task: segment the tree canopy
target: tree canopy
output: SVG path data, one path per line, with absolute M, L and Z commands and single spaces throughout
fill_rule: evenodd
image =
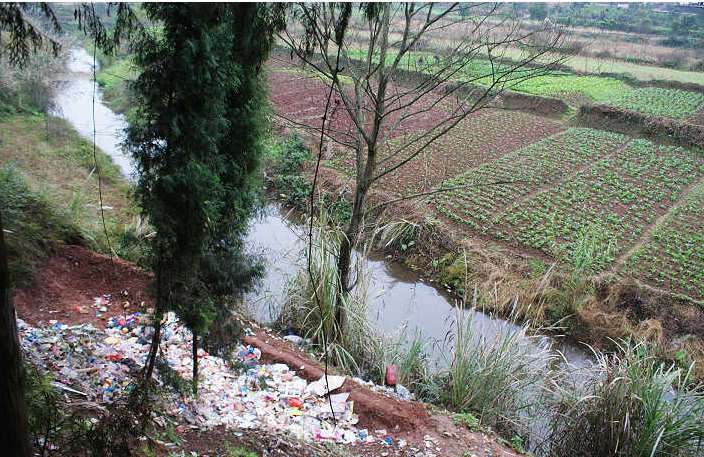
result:
M 259 271 L 255 262 L 244 254 L 242 240 L 257 193 L 257 172 L 262 146 L 260 140 L 265 121 L 263 110 L 266 100 L 259 69 L 271 46 L 276 16 L 267 5 L 250 4 L 145 4 L 147 15 L 158 27 L 143 33 L 135 46 L 135 62 L 142 69 L 134 87 L 141 101 L 136 117 L 128 131 L 128 142 L 138 167 L 138 193 L 143 209 L 157 233 L 153 240 L 157 319 L 166 311 L 173 310 L 194 333 L 194 388 L 197 383 L 196 348 L 198 335 L 206 331 L 217 314 L 231 298 L 249 287 Z M 153 345 L 147 375 L 151 373 L 156 350 Z

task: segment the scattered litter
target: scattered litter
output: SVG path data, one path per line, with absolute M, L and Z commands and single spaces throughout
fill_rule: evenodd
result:
M 386 384 L 389 386 L 395 386 L 397 381 L 398 374 L 398 370 L 396 366 L 392 364 L 393 365 L 387 365 L 386 368 L 386 376 L 385 374 Z
M 261 364 L 261 350 L 251 346 L 240 346 L 234 353 L 241 365 L 235 366 L 200 349 L 198 353 L 200 378 L 198 397 L 171 395 L 166 404 L 166 414 L 185 426 L 200 429 L 222 426 L 234 429 L 265 427 L 288 432 L 299 439 L 352 443 L 359 442 L 386 444 L 395 441 L 382 429 L 371 435 L 368 430 L 355 428 L 359 418 L 354 412 L 354 402 L 349 400 L 349 392 L 333 393 L 344 384 L 346 377 L 330 375 L 309 383 L 286 364 Z M 142 369 L 147 357 L 153 329 L 139 312 L 107 318 L 104 331 L 90 324 L 68 326 L 53 319 L 48 326 L 35 328 L 20 320 L 18 325 L 23 346 L 33 364 L 53 374 L 55 386 L 63 391 L 82 396 L 99 404 L 110 404 L 134 387 L 133 379 Z M 171 368 L 187 381 L 191 380 L 191 349 L 192 334 L 180 324 L 173 314 L 169 314 L 162 325 L 161 354 Z M 91 308 L 110 308 L 110 295 L 104 295 L 96 298 Z M 160 382 L 156 371 L 153 376 Z
M 306 391 L 308 393 L 312 393 L 318 396 L 323 396 L 330 392 L 334 391 L 339 388 L 344 384 L 345 378 L 344 376 L 327 375 L 329 376 L 323 376 L 316 381 L 312 382 L 307 386 Z
M 283 337 L 283 339 L 292 343 L 300 346 L 301 345 L 311 344 L 312 340 L 309 338 L 304 338 L 300 336 L 293 334 L 291 335 L 287 335 Z

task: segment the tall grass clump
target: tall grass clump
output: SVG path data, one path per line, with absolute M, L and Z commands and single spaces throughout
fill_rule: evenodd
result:
M 366 373 L 371 380 L 379 384 L 385 383 L 386 366 L 395 365 L 398 370 L 398 382 L 406 387 L 411 391 L 422 394 L 431 375 L 431 364 L 427 354 L 427 342 L 422 332 L 417 329 L 411 333 L 406 326 L 402 326 L 397 331 L 390 335 L 378 333 L 375 339 L 374 344 L 370 349 L 376 351 L 367 357 L 368 372 Z
M 126 260 L 134 262 L 139 266 L 146 269 L 150 267 L 149 260 L 151 257 L 151 245 L 148 241 L 156 235 L 152 228 L 145 219 L 138 215 L 132 222 L 124 225 L 121 233 L 118 233 L 118 242 L 116 247 L 116 251 L 119 257 Z
M 336 262 L 342 232 L 329 226 L 330 218 L 324 207 L 320 206 L 318 215 L 315 220 L 312 255 L 310 261 L 310 274 L 305 266 L 288 286 L 287 298 L 277 319 L 276 325 L 283 329 L 292 328 L 306 338 L 310 338 L 317 350 L 322 351 L 324 339 L 328 342 L 327 347 L 328 355 L 332 363 L 348 372 L 361 374 L 366 363 L 361 363 L 365 356 L 374 353 L 372 349 L 375 343 L 374 332 L 366 317 L 366 295 L 362 279 L 353 293 L 340 295 L 336 292 L 339 283 Z M 344 329 L 339 327 L 335 318 L 335 313 L 338 306 L 343 308 L 347 317 L 344 323 Z
M 494 331 L 481 331 L 482 323 L 472 308 L 468 310 L 457 309 L 453 330 L 448 335 L 443 353 L 446 369 L 438 373 L 426 388 L 426 397 L 455 411 L 475 414 L 482 425 L 495 427 L 503 431 L 527 436 L 531 427 L 532 415 L 539 409 L 545 393 L 543 387 L 551 373 L 550 367 L 555 357 L 548 349 L 529 334 L 529 323 L 519 326 L 512 322 L 494 322 Z
M 337 257 L 341 238 L 343 234 L 324 205 L 318 205 L 318 215 L 315 220 L 310 275 L 306 266 L 302 266 L 300 272 L 288 285 L 287 297 L 274 324 L 281 330 L 292 329 L 304 337 L 312 340 L 314 349 L 324 355 L 324 337 L 327 342 L 327 354 L 331 363 L 348 373 L 366 377 L 380 384 L 384 383 L 386 366 L 392 364 L 397 365 L 399 382 L 411 387 L 427 379 L 428 369 L 425 344 L 421 332 L 409 333 L 405 327 L 400 328 L 396 333 L 389 335 L 383 333 L 370 323 L 367 317 L 367 290 L 369 282 L 361 261 L 367 251 L 355 255 L 356 286 L 351 293 L 340 296 L 337 291 L 338 283 Z M 343 307 L 345 316 L 344 327 L 340 328 L 335 317 L 336 306 Z
M 594 456 L 629 456 L 636 457 L 704 455 L 704 394 L 699 390 L 687 390 L 691 369 L 686 372 L 664 364 L 654 357 L 645 343 L 635 344 L 625 341 L 618 345 L 618 352 L 612 356 L 595 352 L 596 364 L 587 374 L 573 377 L 572 382 L 555 389 L 555 402 L 549 410 L 553 411 L 550 434 L 545 449 L 549 455 Z

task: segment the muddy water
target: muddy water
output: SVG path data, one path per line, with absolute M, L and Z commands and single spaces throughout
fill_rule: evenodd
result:
M 124 131 L 127 126 L 124 116 L 115 113 L 102 103 L 102 93 L 99 87 L 93 83 L 92 78 L 93 57 L 83 49 L 73 49 L 70 53 L 67 63 L 68 73 L 60 77 L 54 101 L 55 107 L 53 114 L 66 120 L 74 127 L 83 138 L 93 142 L 94 134 L 93 116 L 95 120 L 95 143 L 103 151 L 109 155 L 127 177 L 131 175 L 133 168 L 130 158 L 122 152 L 121 143 L 124 138 Z M 95 103 L 92 102 L 95 94 Z
M 410 331 L 419 330 L 432 343 L 433 359 L 440 363 L 444 362 L 441 351 L 447 333 L 451 330 L 458 311 L 454 299 L 445 290 L 422 280 L 418 274 L 401 264 L 376 258 L 363 260 L 368 283 L 367 298 L 367 316 L 371 323 L 384 332 L 391 333 L 404 326 Z M 262 254 L 266 263 L 266 272 L 259 290 L 251 296 L 251 312 L 260 322 L 268 322 L 274 319 L 278 310 L 278 306 L 284 299 L 287 281 L 295 276 L 302 267 L 307 241 L 305 227 L 279 207 L 273 204 L 266 207 L 264 211 L 250 226 L 248 242 L 255 252 Z M 531 344 L 547 346 L 562 353 L 570 364 L 583 367 L 589 359 L 588 352 L 574 345 L 568 344 L 544 336 Z M 482 335 L 490 336 L 505 327 L 517 328 L 509 321 L 493 318 L 481 312 L 475 312 L 473 316 L 475 327 Z
M 442 342 L 452 326 L 456 311 L 454 300 L 442 289 L 423 281 L 418 274 L 403 265 L 378 258 L 365 260 L 364 270 L 368 277 L 368 319 L 379 329 L 387 333 L 396 331 L 405 324 L 411 332 L 417 328 L 428 339 L 434 343 Z M 123 116 L 114 113 L 102 103 L 102 92 L 91 81 L 93 58 L 83 49 L 72 50 L 67 63 L 69 73 L 60 77 L 55 98 L 55 115 L 64 118 L 85 138 L 93 141 L 93 115 L 95 119 L 96 144 L 120 166 L 125 176 L 131 176 L 134 169 L 130 158 L 123 153 L 121 146 L 127 124 Z M 267 268 L 260 288 L 251 298 L 252 313 L 259 321 L 268 322 L 273 319 L 283 298 L 287 281 L 296 275 L 301 267 L 305 245 L 304 228 L 289 218 L 276 205 L 270 205 L 251 223 L 248 240 L 254 251 L 263 254 Z M 546 336 L 533 344 L 545 345 L 562 352 L 571 364 L 582 367 L 589 358 L 587 352 L 576 346 L 561 343 Z M 490 336 L 502 328 L 514 324 L 476 312 L 473 316 L 477 328 L 485 335 Z M 441 350 L 435 349 L 433 358 L 442 364 Z

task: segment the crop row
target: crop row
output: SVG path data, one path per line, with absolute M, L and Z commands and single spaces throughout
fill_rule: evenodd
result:
M 698 300 L 704 300 L 704 180 L 685 197 L 682 203 L 670 213 L 662 224 L 656 228 L 644 245 L 634 251 L 625 266 L 626 272 L 663 289 L 686 294 Z
M 491 110 L 486 109 L 475 113 L 462 121 L 448 133 L 442 136 L 426 147 L 408 163 L 380 180 L 381 186 L 393 195 L 400 196 L 426 191 L 434 188 L 444 180 L 452 178 L 458 174 L 517 149 L 527 146 L 560 131 L 562 127 L 559 122 L 517 111 Z M 390 155 L 416 136 L 404 135 L 389 142 L 386 148 L 382 149 L 380 171 L 390 168 L 420 149 L 420 145 L 415 145 L 402 153 Z M 352 174 L 354 161 L 350 154 L 338 154 L 330 160 L 329 165 L 348 174 Z
M 270 89 L 270 100 L 277 114 L 284 119 L 299 126 L 320 131 L 330 89 L 324 78 L 315 76 L 315 73 L 294 68 L 283 68 L 273 67 L 267 73 Z M 390 138 L 432 128 L 441 119 L 446 119 L 449 115 L 445 106 L 440 104 L 433 104 L 436 96 L 428 94 L 417 99 L 405 94 L 404 90 L 391 85 L 388 90 L 389 95 L 386 100 L 387 112 L 381 127 L 381 135 Z M 336 90 L 333 92 L 326 118 L 326 133 L 340 141 L 352 145 L 355 141 L 356 127 L 345 107 L 340 93 Z M 371 131 L 371 125 L 366 125 L 367 130 Z M 341 77 L 348 83 L 349 77 Z M 367 105 L 371 106 L 371 99 Z
M 685 186 L 704 175 L 704 160 L 697 158 L 680 148 L 657 146 L 647 140 L 635 139 L 614 154 L 605 157 L 548 189 L 510 206 L 502 215 L 494 220 L 495 225 L 490 231 L 495 235 L 521 245 L 538 249 L 547 254 L 560 255 L 565 254 L 571 260 L 579 256 L 587 238 L 594 252 L 599 253 L 593 266 L 597 269 L 614 260 L 617 253 L 637 240 L 640 233 L 660 215 L 665 214 Z
M 702 103 L 704 103 L 704 94 L 674 89 L 666 89 L 654 87 L 645 87 L 643 88 L 633 89 L 605 101 L 606 104 L 617 107 L 625 108 L 656 116 L 660 116 L 682 120 L 690 117 L 702 109 Z
M 562 135 L 554 136 L 495 160 L 484 163 L 444 183 L 445 187 L 453 189 L 435 198 L 434 202 L 440 211 L 455 220 L 466 224 L 470 227 L 485 233 L 495 225 L 495 219 L 501 216 L 504 210 L 518 200 L 560 181 L 577 170 L 605 157 L 627 141 L 626 137 L 617 134 L 585 128 L 574 128 Z

